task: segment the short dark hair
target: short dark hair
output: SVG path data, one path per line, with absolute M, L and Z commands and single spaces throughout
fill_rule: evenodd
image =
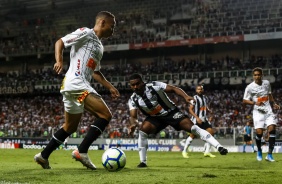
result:
M 129 80 L 140 79 L 142 81 L 143 81 L 142 76 L 140 74 L 134 73 L 136 74 L 132 74 L 129 78 Z
M 96 20 L 99 18 L 103 17 L 104 18 L 115 18 L 115 17 L 111 12 L 107 11 L 100 11 L 96 16 Z
M 261 73 L 262 75 L 263 73 L 263 72 L 262 68 L 258 67 L 257 67 L 253 69 L 253 73 L 257 71 Z

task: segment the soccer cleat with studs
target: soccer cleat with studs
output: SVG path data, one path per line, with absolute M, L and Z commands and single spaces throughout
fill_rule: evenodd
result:
M 267 161 L 271 162 L 275 162 L 275 160 L 273 158 L 272 154 L 268 154 L 265 159 Z
M 147 167 L 147 164 L 143 162 L 142 162 L 136 166 L 139 168 L 143 168 Z
M 188 153 L 186 151 L 182 151 L 182 156 L 185 158 L 189 158 Z
M 227 149 L 223 147 L 219 147 L 218 150 L 221 155 L 225 155 L 229 152 L 228 151 Z
M 208 157 L 215 158 L 216 156 L 210 153 L 204 153 L 204 157 Z
M 262 161 L 262 151 L 257 151 L 257 159 L 258 161 Z
M 88 170 L 88 168 L 92 170 L 96 170 L 96 166 L 93 164 L 89 158 L 87 153 L 79 153 L 79 151 L 78 150 L 74 150 L 72 153 L 72 157 L 77 161 L 80 161 Z
M 38 163 L 37 164 L 41 165 L 43 169 L 51 169 L 51 167 L 50 167 L 48 159 L 44 159 L 41 154 L 42 153 L 39 153 L 34 156 L 34 161 Z

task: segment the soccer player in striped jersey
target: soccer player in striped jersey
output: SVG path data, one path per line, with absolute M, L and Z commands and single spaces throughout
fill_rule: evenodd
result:
M 118 91 L 103 75 L 100 71 L 100 62 L 102 58 L 104 49 L 100 39 L 109 37 L 113 34 L 116 23 L 114 15 L 106 11 L 102 11 L 97 14 L 94 28 L 90 29 L 85 27 L 68 34 L 57 41 L 55 45 L 55 56 L 56 62 L 54 65 L 54 72 L 61 73 L 63 66 L 63 51 L 65 47 L 71 47 L 70 56 L 70 65 L 62 84 L 60 92 L 63 96 L 64 107 L 65 111 L 65 121 L 61 129 L 56 132 L 44 150 L 34 156 L 34 160 L 41 165 L 43 169 L 51 169 L 48 159 L 51 154 L 58 146 L 62 144 L 67 137 L 77 130 L 78 125 L 85 109 L 97 118 L 95 120 L 91 125 L 85 137 L 77 149 L 72 152 L 72 157 L 90 169 L 95 170 L 96 166 L 93 164 L 88 156 L 88 150 L 91 145 L 101 134 L 111 119 L 112 115 L 108 107 L 102 98 L 91 85 L 92 77 L 110 91 L 112 99 L 118 98 L 120 95 Z
M 196 85 L 196 95 L 194 95 L 195 103 L 190 105 L 189 109 L 189 113 L 192 115 L 191 120 L 194 124 L 198 125 L 201 128 L 207 131 L 213 136 L 214 134 L 211 124 L 208 119 L 207 112 L 213 112 L 209 109 L 208 104 L 208 100 L 207 96 L 203 94 L 204 90 L 202 85 L 198 85 L 197 87 Z M 190 134 L 188 138 L 186 140 L 184 148 L 182 152 L 183 157 L 185 158 L 189 158 L 188 154 L 188 150 L 190 145 L 195 137 L 195 135 L 194 134 Z M 217 157 L 210 152 L 211 147 L 211 143 L 206 142 L 204 146 L 204 156 L 213 158 Z
M 266 126 L 269 134 L 269 149 L 268 153 L 266 157 L 266 161 L 274 162 L 275 161 L 272 154 L 274 148 L 275 142 L 276 132 L 277 118 L 272 109 L 271 104 L 272 103 L 274 109 L 280 109 L 280 107 L 275 101 L 273 97 L 270 82 L 267 80 L 263 80 L 263 69 L 258 67 L 253 69 L 253 79 L 254 81 L 247 86 L 244 93 L 243 102 L 245 104 L 253 106 L 253 119 L 254 127 L 256 131 L 256 135 L 257 155 L 257 160 L 262 162 L 262 157 L 261 140 L 263 135 L 263 131 Z
M 133 91 L 133 93 L 128 102 L 130 113 L 130 121 L 131 125 L 129 134 L 132 135 L 138 125 L 138 118 L 137 114 L 138 108 L 146 117 L 139 129 L 138 146 L 139 150 L 140 164 L 136 167 L 147 167 L 147 159 L 148 137 L 149 134 L 156 134 L 169 125 L 175 129 L 179 131 L 180 130 L 188 131 L 200 136 L 204 140 L 216 147 L 220 154 L 225 155 L 228 153 L 228 150 L 223 147 L 210 133 L 193 124 L 193 122 L 179 110 L 172 100 L 167 96 L 167 93 L 174 93 L 182 97 L 188 104 L 192 100 L 194 100 L 193 97 L 189 96 L 180 88 L 158 81 L 154 81 L 149 83 L 145 83 L 142 78 L 140 74 L 132 74 L 129 79 L 130 86 Z

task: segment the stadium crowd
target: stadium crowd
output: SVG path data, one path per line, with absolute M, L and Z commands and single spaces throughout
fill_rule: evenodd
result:
M 198 59 L 185 59 L 177 60 L 172 57 L 168 57 L 164 58 L 162 62 L 157 61 L 152 58 L 151 61 L 144 64 L 140 62 L 132 62 L 125 65 L 114 64 L 110 65 L 102 66 L 102 71 L 108 78 L 113 77 L 122 76 L 127 77 L 133 73 L 139 73 L 145 76 L 152 74 L 176 74 L 174 73 L 182 74 L 193 73 L 197 75 L 199 72 L 220 71 L 250 70 L 255 67 L 268 68 L 282 68 L 282 55 L 277 54 L 270 57 L 258 56 L 253 56 L 249 59 L 244 61 L 238 58 L 234 58 L 227 56 L 223 57 L 219 60 L 216 60 L 210 57 L 203 61 L 203 62 Z M 28 84 L 61 84 L 61 82 L 64 77 L 64 73 L 66 73 L 67 65 L 64 69 L 63 74 L 57 75 L 52 69 L 51 65 L 47 68 L 33 69 L 32 66 L 28 66 L 28 69 L 24 72 L 8 71 L 0 73 L 0 86 L 14 86 Z
M 80 9 L 75 6 L 67 8 L 53 3 L 51 9 L 34 12 L 27 7 L 18 9 L 19 14 L 9 13 L 1 16 L 3 21 L 0 31 L 0 55 L 30 55 L 38 53 L 54 53 L 54 42 L 64 34 L 82 26 L 93 27 L 93 15 L 101 9 L 107 9 L 117 15 L 117 28 L 113 38 L 104 41 L 104 44 L 140 43 L 166 40 L 174 36 L 181 36 L 177 38 L 191 38 L 273 32 L 282 30 L 281 19 L 282 15 L 281 0 L 272 0 L 268 1 L 256 0 L 260 3 L 252 3 L 248 1 L 233 0 L 211 1 L 199 0 L 195 1 L 187 0 L 166 1 L 150 0 L 146 4 L 139 1 L 116 1 L 120 6 L 109 6 L 106 2 L 98 5 L 89 4 Z M 0 136 L 19 137 L 48 137 L 63 124 L 63 105 L 61 97 L 58 93 L 59 89 L 55 89 L 48 94 L 33 94 L 29 96 L 12 96 L 1 98 L 0 115 Z M 274 55 L 270 57 L 253 56 L 246 60 L 225 56 L 220 59 L 214 59 L 208 56 L 203 62 L 197 59 L 186 59 L 178 60 L 167 57 L 161 62 L 153 60 L 146 64 L 138 63 L 129 63 L 123 66 L 119 65 L 111 65 L 101 69 L 106 77 L 121 76 L 127 76 L 133 73 L 140 73 L 146 76 L 150 74 L 181 73 L 212 71 L 248 70 L 255 67 L 270 68 L 282 68 L 282 55 Z M 251 118 L 251 108 L 242 106 L 243 90 L 224 90 L 212 91 L 207 90 L 206 94 L 210 101 L 210 106 L 213 111 L 213 123 L 217 137 L 230 137 L 234 130 L 241 131 L 247 120 Z M 29 84 L 60 84 L 64 76 L 55 74 L 51 68 L 34 70 L 30 67 L 24 72 L 8 72 L 0 73 L 0 86 L 5 87 Z M 127 101 L 131 93 L 123 91 L 120 99 L 113 101 L 106 95 L 102 95 L 113 113 L 113 118 L 102 137 L 127 137 L 129 123 Z M 89 124 L 93 121 L 93 117 L 86 112 L 81 120 L 78 131 L 72 137 L 82 137 Z M 165 131 L 165 138 L 187 138 L 186 132 L 178 132 L 168 127 Z M 182 111 L 188 114 L 188 106 L 180 98 L 172 97 Z M 278 103 L 282 101 L 282 88 L 273 88 Z M 133 6 L 137 7 L 136 3 L 140 5 L 140 9 L 133 12 L 128 7 Z M 282 114 L 281 110 L 277 111 L 280 126 L 282 123 Z M 190 89 L 185 89 L 190 96 L 195 93 Z M 282 135 L 281 127 L 277 135 Z M 85 12 L 89 13 L 87 17 L 83 16 Z M 137 138 L 138 131 L 134 134 Z M 244 3 L 244 9 L 240 6 Z M 144 118 L 140 113 L 140 119 Z
M 92 27 L 94 23 L 89 17 L 94 17 L 99 8 L 104 9 L 108 9 L 116 15 L 117 25 L 114 36 L 108 40 L 104 40 L 104 45 L 131 43 L 157 42 L 167 40 L 175 36 L 180 39 L 187 38 L 193 38 L 238 35 L 273 32 L 277 32 L 282 30 L 281 18 L 282 14 L 281 0 L 269 1 L 259 1 L 259 3 L 252 3 L 244 2 L 244 10 L 241 6 L 242 2 L 227 0 L 220 1 L 212 0 L 208 1 L 204 0 L 193 1 L 189 0 L 167 1 L 163 2 L 156 0 L 142 3 L 131 1 L 120 1 L 114 2 L 119 4 L 115 7 L 109 7 L 107 3 L 102 4 L 98 6 L 90 3 L 80 9 L 75 4 L 67 8 L 66 5 L 50 9 L 43 9 L 39 12 L 26 8 L 17 10 L 17 15 L 12 16 L 8 13 L 4 16 L 5 20 L 0 31 L 0 53 L 11 55 L 22 55 L 39 53 L 54 52 L 54 44 L 57 39 L 69 32 L 81 27 Z M 137 12 L 130 11 L 130 6 L 140 7 Z M 85 11 L 90 13 L 86 18 L 84 15 Z
M 64 120 L 63 117 L 64 110 L 63 109 L 62 97 L 58 95 L 44 95 L 24 97 L 9 97 L 1 100 L 0 129 L 1 133 L 0 136 L 15 137 L 48 137 L 61 126 Z M 251 111 L 250 107 L 244 107 L 242 104 L 243 90 L 223 90 L 219 91 L 214 90 L 210 91 L 206 91 L 206 95 L 209 97 L 210 107 L 214 113 L 209 115 L 214 117 L 212 123 L 216 133 L 216 137 L 220 138 L 224 137 L 233 138 L 233 131 L 241 132 L 245 124 L 251 117 Z M 109 138 L 120 137 L 124 138 L 128 137 L 129 117 L 129 111 L 127 105 L 127 101 L 132 93 L 126 92 L 122 94 L 120 99 L 113 101 L 111 99 L 108 95 L 103 95 L 106 102 L 113 113 L 113 118 L 102 136 L 105 138 Z M 77 131 L 72 137 L 83 137 L 86 130 L 90 124 L 94 121 L 94 117 L 85 112 Z M 182 131 L 178 132 L 169 127 L 164 130 L 166 134 L 165 138 L 186 138 L 188 134 Z M 189 116 L 188 109 L 188 104 L 178 97 L 172 96 L 173 100 L 183 112 Z M 278 114 L 279 128 L 277 134 L 278 136 L 282 136 L 282 115 L 281 110 L 274 112 Z M 282 98 L 282 88 L 273 90 L 276 97 L 277 102 L 281 102 Z M 141 114 L 139 114 L 140 121 L 145 117 Z M 188 94 L 193 95 L 194 91 L 188 91 Z M 138 131 L 135 132 L 135 138 L 138 134 Z M 159 137 L 160 133 L 156 136 Z

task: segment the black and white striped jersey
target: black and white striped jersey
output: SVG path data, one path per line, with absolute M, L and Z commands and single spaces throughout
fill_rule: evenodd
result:
M 166 88 L 167 84 L 162 82 L 157 81 L 153 81 L 153 82 L 145 84 L 145 90 L 143 95 L 141 96 L 135 93 L 133 93 L 128 102 L 128 105 L 130 110 L 134 109 L 138 109 L 144 114 L 148 116 L 164 116 L 166 115 L 173 110 L 177 108 L 173 101 L 171 100 L 170 99 L 164 91 Z
M 203 95 L 199 96 L 200 95 L 195 95 L 193 96 L 195 100 L 194 108 L 194 112 L 203 122 L 208 121 L 207 114 L 208 103 L 208 99 L 207 96 Z M 196 119 L 193 115 L 191 118 L 191 120 L 194 124 L 196 123 Z

